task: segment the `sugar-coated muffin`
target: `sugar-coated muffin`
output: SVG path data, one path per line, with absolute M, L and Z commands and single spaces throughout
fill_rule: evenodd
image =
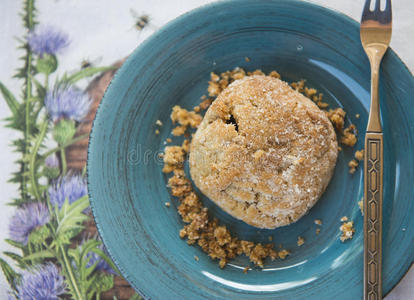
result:
M 285 82 L 270 76 L 252 75 L 235 81 L 222 91 L 209 108 L 192 140 L 190 154 L 190 173 L 195 184 L 203 193 L 229 214 L 255 227 L 271 229 L 293 223 L 301 217 L 317 202 L 329 183 L 337 160 L 338 146 L 334 128 L 324 112 L 312 101 L 293 89 Z

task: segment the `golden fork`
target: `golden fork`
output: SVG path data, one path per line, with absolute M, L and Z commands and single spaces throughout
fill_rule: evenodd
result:
M 365 138 L 364 171 L 364 300 L 378 300 L 382 299 L 382 209 L 383 187 L 383 135 L 380 117 L 380 109 L 378 87 L 380 63 L 389 45 L 392 29 L 392 15 L 391 0 L 386 0 L 385 10 L 381 10 L 380 5 L 381 0 L 366 0 L 361 20 L 360 35 L 363 47 L 369 59 L 371 67 L 371 102 L 368 123 Z M 371 1 L 375 1 L 374 6 L 373 10 L 370 9 Z

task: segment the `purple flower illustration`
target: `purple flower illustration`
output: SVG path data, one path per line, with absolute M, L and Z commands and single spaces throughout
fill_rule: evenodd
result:
M 53 205 L 57 205 L 60 209 L 67 198 L 70 204 L 84 196 L 87 195 L 87 186 L 85 178 L 78 175 L 74 175 L 72 176 L 66 176 L 57 180 L 54 185 L 53 185 L 48 189 L 50 200 Z
M 88 113 L 91 102 L 90 97 L 85 93 L 77 88 L 73 86 L 57 86 L 54 90 L 47 92 L 45 99 L 45 105 L 50 117 L 53 121 L 57 121 L 63 118 L 72 119 L 76 121 L 81 121 L 86 115 Z
M 29 235 L 37 228 L 42 226 L 49 222 L 50 217 L 48 209 L 43 203 L 38 202 L 27 204 L 17 210 L 15 214 L 11 219 L 9 226 L 9 230 L 11 239 L 22 244 L 27 245 Z
M 104 271 L 111 274 L 117 275 L 117 274 L 111 267 L 108 263 L 97 254 L 96 253 L 91 251 L 85 256 L 90 259 L 89 260 L 86 266 L 88 268 L 92 266 L 92 265 L 96 263 L 96 270 L 103 271 Z M 108 254 L 106 247 L 102 244 L 98 246 L 99 250 L 100 248 L 107 256 Z
M 47 263 L 43 265 L 38 265 L 27 270 L 23 272 L 21 281 L 17 288 L 18 298 L 22 300 L 57 300 L 59 295 L 65 293 L 65 286 L 64 279 L 55 265 L 51 263 Z
M 51 154 L 53 155 L 49 155 L 45 160 L 45 163 L 46 167 L 51 168 L 58 168 L 59 166 L 59 162 L 57 156 L 55 154 Z
M 69 40 L 67 35 L 61 32 L 50 26 L 45 26 L 47 27 L 42 27 L 36 28 L 36 30 L 29 33 L 28 38 L 28 42 L 30 47 L 32 51 L 40 56 L 47 54 L 53 55 L 59 52 L 65 48 L 69 45 Z

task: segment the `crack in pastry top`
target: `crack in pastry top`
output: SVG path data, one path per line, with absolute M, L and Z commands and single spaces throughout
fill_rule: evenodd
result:
M 190 173 L 197 187 L 220 207 L 233 216 L 259 228 L 274 228 L 287 225 L 296 221 L 308 211 L 318 200 L 328 185 L 336 163 L 338 147 L 334 128 L 324 112 L 318 108 L 316 104 L 306 97 L 293 89 L 285 82 L 269 76 L 253 75 L 235 81 L 222 91 L 206 113 L 192 140 L 190 155 Z

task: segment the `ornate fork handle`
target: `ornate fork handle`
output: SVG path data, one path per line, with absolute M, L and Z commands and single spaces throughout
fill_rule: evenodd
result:
M 364 282 L 364 299 L 371 300 L 377 300 L 382 299 L 382 258 L 382 203 L 383 193 L 382 189 L 383 183 L 383 133 L 367 132 L 365 138 L 364 183 L 364 194 L 365 198 L 364 205 L 364 246 L 366 250 L 364 253 L 364 270 L 366 279 Z

